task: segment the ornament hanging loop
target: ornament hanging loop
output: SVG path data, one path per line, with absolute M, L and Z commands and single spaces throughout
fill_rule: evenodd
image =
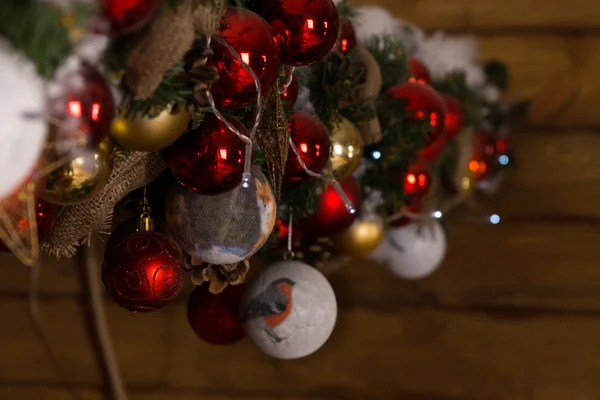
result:
M 290 206 L 289 211 L 288 229 L 287 238 L 287 250 L 285 254 L 284 255 L 284 260 L 290 260 L 294 259 L 295 255 L 292 248 L 293 228 L 293 210 Z
M 147 186 L 144 186 L 143 194 L 143 198 L 141 202 L 142 206 L 142 210 L 139 217 L 138 222 L 137 231 L 152 232 L 154 231 L 154 221 L 151 215 L 151 208 L 150 208 L 147 196 Z

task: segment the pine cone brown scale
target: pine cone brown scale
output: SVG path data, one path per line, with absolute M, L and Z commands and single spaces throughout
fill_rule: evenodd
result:
M 239 263 L 223 265 L 215 265 L 203 263 L 194 267 L 192 259 L 187 259 L 186 266 L 190 271 L 191 280 L 194 285 L 199 286 L 207 282 L 209 283 L 209 291 L 214 294 L 220 294 L 229 285 L 235 286 L 243 283 L 249 270 L 250 266 L 249 262 L 245 260 Z

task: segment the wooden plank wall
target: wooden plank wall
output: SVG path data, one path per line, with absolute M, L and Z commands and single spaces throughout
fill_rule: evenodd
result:
M 212 347 L 197 340 L 186 324 L 185 295 L 174 305 L 151 315 L 132 315 L 107 301 L 108 317 L 122 371 L 133 400 L 325 399 L 464 400 L 567 400 L 600 398 L 600 271 L 598 256 L 600 237 L 600 112 L 600 3 L 590 0 L 377 0 L 400 17 L 432 30 L 440 28 L 459 33 L 474 31 L 480 39 L 482 60 L 497 57 L 507 61 L 513 72 L 509 97 L 535 99 L 534 115 L 528 128 L 513 140 L 520 169 L 510 172 L 500 193 L 464 212 L 472 216 L 497 211 L 503 219 L 499 226 L 469 224 L 458 214 L 449 223 L 449 253 L 441 271 L 421 282 L 406 282 L 394 279 L 385 269 L 359 261 L 331 277 L 341 305 L 338 325 L 329 343 L 318 354 L 302 360 L 282 362 L 264 357 L 246 341 L 229 348 Z M 11 257 L 2 255 L 0 261 L 0 399 L 70 400 L 44 355 L 27 319 L 26 272 Z M 49 262 L 45 264 L 41 286 L 42 316 L 61 364 L 77 390 L 88 400 L 103 399 L 103 378 L 86 324 L 79 285 L 73 262 Z

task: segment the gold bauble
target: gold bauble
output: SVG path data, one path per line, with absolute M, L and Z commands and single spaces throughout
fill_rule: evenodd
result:
M 331 156 L 330 157 L 333 175 L 336 179 L 341 180 L 351 175 L 355 171 L 359 164 L 363 153 L 364 143 L 359 130 L 353 123 L 343 117 L 339 122 L 333 124 L 333 128 L 330 133 Z
M 472 195 L 478 184 L 476 174 L 467 167 L 461 179 L 460 186 L 461 193 L 461 197 L 465 199 L 469 198 Z
M 108 136 L 96 149 L 90 151 L 84 155 L 71 160 L 61 167 L 51 173 L 47 178 L 45 189 L 40 196 L 45 200 L 51 203 L 61 205 L 76 205 L 92 198 L 106 183 L 112 171 L 112 154 L 113 144 Z
M 112 124 L 110 134 L 119 145 L 129 150 L 151 152 L 159 151 L 173 144 L 184 132 L 191 118 L 192 114 L 186 107 L 178 107 L 177 112 L 172 113 L 172 106 L 168 106 L 154 118 L 148 118 L 137 115 L 127 118 L 122 114 L 115 118 Z
M 373 252 L 379 245 L 383 239 L 384 233 L 384 225 L 382 219 L 369 219 L 365 220 L 356 220 L 347 230 L 340 234 L 333 237 L 334 249 L 342 255 L 355 258 L 362 258 L 367 256 Z

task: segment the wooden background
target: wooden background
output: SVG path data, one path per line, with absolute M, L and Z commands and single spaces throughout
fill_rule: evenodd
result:
M 535 98 L 531 124 L 523 133 L 513 137 L 519 169 L 510 173 L 500 193 L 465 212 L 473 216 L 496 211 L 503 219 L 499 226 L 469 224 L 456 214 L 449 225 L 449 253 L 441 270 L 422 282 L 407 282 L 394 279 L 386 270 L 358 262 L 331 277 L 341 305 L 339 320 L 330 342 L 316 355 L 297 361 L 277 361 L 262 355 L 247 341 L 228 348 L 214 347 L 198 341 L 187 326 L 184 295 L 176 304 L 152 315 L 132 315 L 107 301 L 108 316 L 119 360 L 132 400 L 326 399 L 463 400 L 591 400 L 600 399 L 600 200 L 600 4 L 591 0 L 377 0 L 400 17 L 432 30 L 440 28 L 456 33 L 475 32 L 480 40 L 482 61 L 495 57 L 505 60 L 512 69 L 511 98 Z M 45 356 L 27 320 L 26 271 L 5 255 L 0 260 L 0 399 L 70 400 Z M 41 313 L 61 362 L 77 389 L 89 400 L 103 399 L 104 379 L 86 323 L 86 316 L 74 263 L 46 263 L 43 275 Z

